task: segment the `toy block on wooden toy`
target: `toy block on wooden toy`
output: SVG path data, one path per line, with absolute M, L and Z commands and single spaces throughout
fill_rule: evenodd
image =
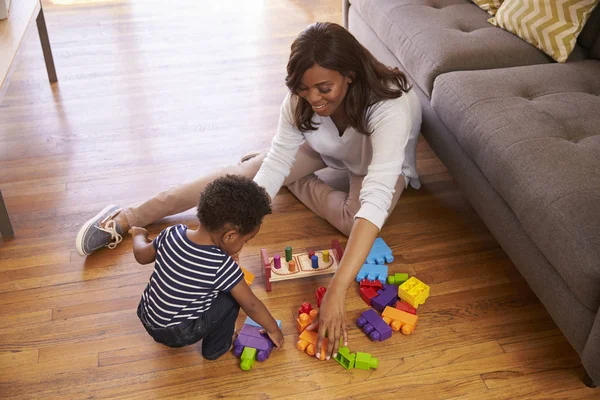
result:
M 400 331 L 406 335 L 410 335 L 414 330 L 418 319 L 418 315 L 411 314 L 401 310 L 388 306 L 383 310 L 382 316 L 385 322 L 391 326 L 394 331 Z
M 398 301 L 395 306 L 396 309 L 404 311 L 411 314 L 416 315 L 417 313 L 416 309 L 409 304 L 403 301 Z
M 241 369 L 246 371 L 251 369 L 254 364 L 254 360 L 256 359 L 257 350 L 253 348 L 249 347 L 245 347 L 243 351 L 240 356 L 240 367 Z
M 316 355 L 316 351 L 317 337 L 318 337 L 317 332 L 304 330 L 300 335 L 298 341 L 296 345 L 297 349 L 306 353 L 312 356 Z M 319 360 L 325 360 L 325 356 L 326 350 L 328 343 L 328 339 L 324 338 L 321 349 Z
M 385 285 L 388 274 L 388 265 L 382 265 L 364 264 L 359 271 L 356 277 L 356 282 L 360 282 L 364 279 L 371 281 L 379 280 L 383 284 Z
M 392 336 L 392 328 L 379 316 L 375 310 L 369 309 L 361 314 L 361 315 L 356 322 L 358 327 L 373 341 L 384 341 Z
M 319 287 L 316 292 L 317 304 L 318 308 L 319 306 L 320 308 L 321 302 L 325 294 L 327 289 L 324 287 Z
M 371 299 L 371 306 L 378 311 L 381 312 L 385 309 L 386 306 L 395 306 L 398 300 L 398 287 L 395 285 L 388 285 L 383 289 L 378 291 L 377 296 Z
M 272 289 L 272 283 L 277 281 L 301 278 L 309 276 L 316 276 L 326 274 L 335 273 L 343 255 L 343 250 L 338 240 L 334 239 L 331 243 L 331 248 L 324 250 L 311 250 L 307 252 L 293 253 L 288 261 L 288 250 L 286 247 L 286 255 L 283 259 L 277 254 L 270 260 L 266 249 L 261 249 L 260 252 L 264 273 L 265 285 L 266 291 L 270 292 Z
M 357 352 L 355 359 L 355 368 L 369 371 L 370 368 L 376 369 L 378 366 L 378 358 L 372 357 L 370 353 Z
M 407 273 L 395 273 L 394 275 L 388 276 L 387 283 L 389 284 L 393 284 L 398 286 L 407 281 L 409 277 Z
M 356 353 L 351 354 L 349 348 L 345 346 L 339 346 L 337 354 L 334 358 L 341 366 L 347 370 L 354 368 L 355 364 Z
M 296 328 L 298 332 L 299 333 L 303 332 L 316 318 L 318 314 L 318 310 L 314 309 L 308 313 L 304 313 L 300 314 L 296 320 Z
M 401 285 L 399 286 L 398 291 L 398 295 L 401 299 L 409 304 L 415 308 L 418 308 L 419 305 L 424 303 L 428 297 L 430 293 L 430 287 L 417 279 L 413 276 Z
M 381 237 L 376 238 L 372 247 L 366 259 L 366 264 L 377 264 L 381 265 L 393 262 L 394 260 L 391 249 L 389 247 Z

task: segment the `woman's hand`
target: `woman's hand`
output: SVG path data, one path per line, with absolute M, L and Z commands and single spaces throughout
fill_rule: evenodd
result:
M 323 341 L 326 334 L 328 339 L 328 344 L 326 350 L 325 359 L 329 359 L 333 354 L 334 358 L 337 354 L 340 337 L 343 337 L 343 342 L 346 347 L 347 343 L 347 331 L 345 317 L 345 300 L 346 290 L 342 290 L 330 285 L 324 296 L 319 310 L 318 321 L 318 336 L 315 354 L 316 358 L 321 358 L 321 352 Z M 307 329 L 313 331 L 317 324 L 315 320 Z

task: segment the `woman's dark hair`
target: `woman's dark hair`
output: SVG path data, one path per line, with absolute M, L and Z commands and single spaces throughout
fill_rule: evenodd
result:
M 304 73 L 315 64 L 327 69 L 334 70 L 346 77 L 352 77 L 352 82 L 343 102 L 345 112 L 349 119 L 349 124 L 362 134 L 370 135 L 367 125 L 369 116 L 368 107 L 382 100 L 397 98 L 410 89 L 405 75 L 397 68 L 389 68 L 380 62 L 350 33 L 346 29 L 335 23 L 314 23 L 301 32 L 291 46 L 291 52 L 287 66 L 286 85 L 293 94 L 297 95 Z M 307 101 L 299 98 L 294 117 L 294 124 L 300 131 L 304 132 L 317 129 L 311 122 L 314 111 Z
M 197 216 L 201 224 L 210 232 L 217 232 L 228 224 L 232 225 L 240 234 L 245 235 L 253 231 L 261 225 L 264 216 L 271 213 L 271 203 L 266 190 L 250 179 L 236 175 L 226 175 L 215 180 L 206 186 L 201 195 L 197 209 Z

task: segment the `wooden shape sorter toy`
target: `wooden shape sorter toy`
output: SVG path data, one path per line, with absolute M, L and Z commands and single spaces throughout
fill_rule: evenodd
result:
M 311 250 L 303 252 L 293 253 L 290 247 L 287 247 L 283 253 L 269 257 L 267 252 L 264 248 L 260 250 L 261 258 L 263 264 L 266 292 L 272 291 L 272 282 L 322 275 L 323 274 L 331 274 L 335 272 L 343 255 L 343 250 L 338 240 L 334 239 L 331 243 L 331 248 L 323 250 Z

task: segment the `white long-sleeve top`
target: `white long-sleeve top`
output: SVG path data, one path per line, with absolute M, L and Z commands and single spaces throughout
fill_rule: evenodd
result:
M 381 229 L 388 215 L 397 181 L 402 173 L 406 179 L 406 184 L 418 189 L 420 184 L 416 170 L 416 147 L 420 131 L 422 115 L 420 103 L 415 92 L 411 90 L 398 98 L 380 101 L 369 109 L 368 129 L 373 133 L 370 137 L 357 132 L 354 128 L 348 127 L 341 137 L 336 126 L 330 117 L 322 117 L 314 113 L 312 120 L 317 130 L 303 133 L 293 125 L 294 108 L 298 98 L 288 93 L 282 104 L 277 132 L 266 157 L 254 180 L 265 189 L 272 198 L 277 194 L 295 161 L 295 156 L 299 147 L 306 141 L 312 149 L 319 153 L 327 166 L 337 169 L 345 169 L 356 175 L 365 176 L 359 196 L 361 206 L 354 218 L 365 218 Z

